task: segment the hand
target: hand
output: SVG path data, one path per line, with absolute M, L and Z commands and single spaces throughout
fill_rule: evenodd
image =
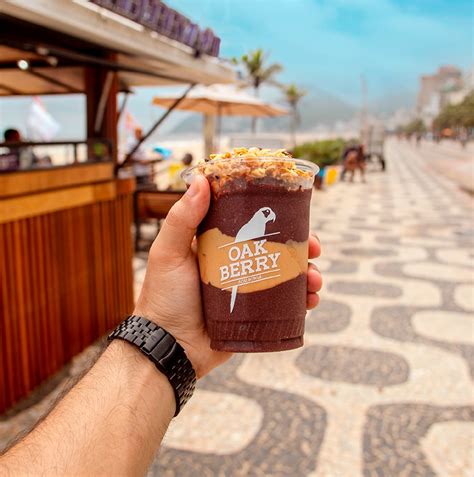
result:
M 202 310 L 199 272 L 197 263 L 195 235 L 197 227 L 206 215 L 210 200 L 210 189 L 207 180 L 201 176 L 196 176 L 187 192 L 171 209 L 161 229 L 150 250 L 146 274 L 141 292 L 135 309 L 134 314 L 146 317 L 161 326 L 174 336 L 183 347 L 195 370 L 199 379 L 231 357 L 231 353 L 210 350 L 210 339 L 206 330 Z M 321 274 L 313 264 L 308 264 L 308 283 L 307 308 L 311 309 L 318 305 L 319 299 L 317 294 L 322 284 Z M 316 258 L 320 253 L 320 245 L 317 237 L 309 236 L 309 258 Z

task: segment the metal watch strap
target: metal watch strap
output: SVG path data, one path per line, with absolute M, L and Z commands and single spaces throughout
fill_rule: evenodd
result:
M 133 315 L 131 315 L 124 321 L 108 336 L 108 340 L 119 339 L 125 340 L 134 345 L 155 364 L 159 371 L 163 373 L 168 379 L 174 391 L 176 403 L 175 417 L 192 395 L 194 391 L 196 382 L 196 374 L 182 347 L 171 334 L 162 328 L 145 318 Z

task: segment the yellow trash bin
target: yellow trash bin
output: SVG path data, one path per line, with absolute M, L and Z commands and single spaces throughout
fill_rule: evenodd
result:
M 324 180 L 325 185 L 331 185 L 337 182 L 339 174 L 340 166 L 327 166 L 325 169 L 325 173 L 324 177 L 325 181 Z

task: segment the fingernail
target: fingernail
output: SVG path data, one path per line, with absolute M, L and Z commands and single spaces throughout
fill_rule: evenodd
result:
M 320 273 L 321 273 L 320 270 L 317 265 L 311 262 L 309 264 L 312 269 Z
M 313 232 L 311 232 L 312 236 L 317 239 L 320 244 L 321 242 L 319 236 Z
M 198 182 L 195 177 L 191 184 L 186 193 L 189 196 L 187 197 L 192 197 L 196 196 L 199 192 L 199 186 L 197 182 Z

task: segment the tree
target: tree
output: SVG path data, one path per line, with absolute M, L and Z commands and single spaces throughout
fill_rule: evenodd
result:
M 468 128 L 474 128 L 474 91 L 466 96 L 461 104 L 461 109 L 462 123 L 463 127 Z
M 290 130 L 291 135 L 292 139 L 293 149 L 296 145 L 296 128 L 299 123 L 300 119 L 299 113 L 297 107 L 300 100 L 306 95 L 306 91 L 299 89 L 293 82 L 291 84 L 284 86 L 284 90 L 285 98 L 291 109 Z
M 404 131 L 406 134 L 410 136 L 414 134 L 421 134 L 425 132 L 426 132 L 426 127 L 424 123 L 421 119 L 414 119 L 404 127 Z
M 453 105 L 446 105 L 443 109 L 439 114 L 433 121 L 433 128 L 440 131 L 447 128 L 451 128 L 455 127 L 459 124 L 460 120 L 459 112 L 457 106 Z
M 468 129 L 474 128 L 474 91 L 470 92 L 459 105 L 460 125 L 461 126 Z
M 242 56 L 240 60 L 234 59 L 234 63 L 241 63 L 244 67 L 246 71 L 247 80 L 253 87 L 257 96 L 259 91 L 260 86 L 264 83 L 278 84 L 274 79 L 275 75 L 282 71 L 283 67 L 279 63 L 266 64 L 268 57 L 261 48 L 260 48 Z M 256 118 L 252 118 L 252 131 L 255 135 L 257 126 Z
M 433 128 L 439 131 L 448 128 L 458 129 L 463 128 L 469 129 L 474 127 L 474 91 L 465 97 L 461 103 L 454 105 L 449 105 L 445 106 L 438 116 L 435 119 L 433 123 Z

